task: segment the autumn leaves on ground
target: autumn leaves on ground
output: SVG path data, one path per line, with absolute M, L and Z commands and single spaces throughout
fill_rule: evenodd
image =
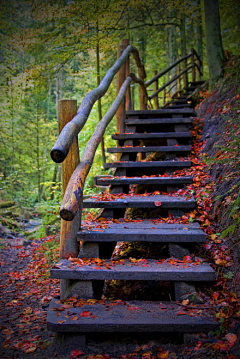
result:
M 213 266 L 217 274 L 217 279 L 213 286 L 197 288 L 200 296 L 210 310 L 214 311 L 220 325 L 219 331 L 208 336 L 199 336 L 198 341 L 190 345 L 158 345 L 153 340 L 141 345 L 135 344 L 132 351 L 124 354 L 118 358 L 205 358 L 209 357 L 235 359 L 240 355 L 237 337 L 240 325 L 240 286 L 238 262 L 240 258 L 239 253 L 238 231 L 239 221 L 238 215 L 239 197 L 239 141 L 240 123 L 239 119 L 240 89 L 238 85 L 228 82 L 228 75 L 210 95 L 206 92 L 201 95 L 202 103 L 197 109 L 199 116 L 194 122 L 192 131 L 194 142 L 191 158 L 193 165 L 189 170 L 177 171 L 177 175 L 193 175 L 194 183 L 179 191 L 188 196 L 196 195 L 198 208 L 180 219 L 180 223 L 199 222 L 209 238 L 203 246 L 199 246 L 195 251 L 196 256 L 185 258 L 186 263 L 197 263 L 197 257 L 201 256 Z M 57 280 L 49 279 L 49 270 L 58 259 L 58 236 L 52 236 L 24 244 L 19 239 L 6 242 L 2 238 L 0 251 L 1 291 L 0 323 L 2 345 L 0 351 L 1 358 L 35 357 L 48 358 L 61 355 L 52 346 L 53 334 L 46 331 L 46 319 L 47 307 L 52 298 L 59 295 L 59 284 Z M 65 358 L 111 358 L 111 352 L 105 352 L 100 346 L 92 353 L 79 349 L 65 354 Z M 124 259 L 124 251 L 131 250 L 131 261 L 135 264 L 139 259 L 139 248 L 127 248 L 120 245 L 111 264 Z M 179 313 L 191 311 L 197 315 L 198 305 L 183 301 L 179 306 Z M 99 232 L 108 225 L 107 221 L 100 219 L 98 225 Z M 173 216 L 161 218 L 155 221 L 173 223 Z M 96 267 L 106 264 L 100 260 L 92 263 Z M 231 65 L 234 69 L 240 59 L 233 59 Z M 65 306 L 75 302 L 73 297 L 70 302 L 64 301 Z M 104 194 L 105 198 L 111 201 L 111 196 Z M 124 288 L 118 287 L 117 291 L 124 292 Z M 172 266 L 177 263 L 172 258 Z M 86 218 L 86 227 L 90 218 Z M 90 265 L 83 261 L 82 265 Z M 150 195 L 146 192 L 143 196 Z

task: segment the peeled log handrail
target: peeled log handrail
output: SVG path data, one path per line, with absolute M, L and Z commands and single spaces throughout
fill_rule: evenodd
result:
M 187 72 L 195 66 L 199 69 L 200 75 L 201 73 L 199 66 L 195 63 L 192 65 L 191 65 L 185 69 L 181 71 L 178 75 L 176 75 L 170 80 L 162 86 L 154 93 L 150 96 L 149 95 L 149 100 L 150 100 L 156 96 L 159 95 L 157 94 L 163 90 L 173 82 L 179 78 L 185 73 Z
M 74 139 L 79 133 L 82 129 L 86 122 L 94 104 L 100 98 L 106 93 L 115 75 L 119 70 L 130 54 L 132 52 L 138 68 L 143 77 L 146 76 L 144 68 L 141 63 L 139 55 L 138 50 L 131 45 L 128 45 L 122 54 L 111 68 L 109 69 L 98 87 L 87 94 L 84 98 L 81 104 L 75 117 L 64 127 L 59 136 L 54 146 L 51 151 L 51 157 L 54 162 L 59 163 L 63 162 L 67 155 Z
M 107 126 L 110 122 L 114 116 L 122 101 L 129 86 L 132 81 L 139 83 L 142 81 L 133 74 L 130 74 L 130 76 L 126 78 L 118 94 L 111 107 L 103 117 L 98 123 L 95 128 L 94 132 L 87 144 L 83 155 L 80 164 L 76 168 L 71 177 L 68 183 L 64 196 L 60 210 L 60 214 L 61 218 L 67 221 L 72 221 L 77 213 L 79 208 L 82 197 L 84 184 L 87 176 L 92 165 L 95 153 L 100 142 L 105 132 Z
M 152 78 L 145 82 L 145 86 L 147 87 L 149 86 L 157 80 L 168 72 L 176 66 L 183 61 L 188 59 L 189 58 L 194 54 L 196 56 L 200 63 L 201 66 L 202 64 L 202 63 L 196 51 L 193 49 L 190 53 L 184 56 L 177 60 L 169 66 L 164 70 L 162 71 L 158 74 Z M 198 67 L 200 74 L 201 72 L 199 66 Z

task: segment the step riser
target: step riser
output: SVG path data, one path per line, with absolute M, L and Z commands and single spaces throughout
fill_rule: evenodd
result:
M 105 179 L 106 180 L 97 179 L 97 185 L 104 186 L 111 185 L 109 184 L 116 185 L 129 185 L 133 184 L 146 185 L 160 185 L 158 186 L 165 185 L 173 185 L 178 186 L 176 185 L 191 184 L 192 182 L 192 178 L 185 178 L 187 177 L 180 179 L 169 179 L 165 178 L 159 179 L 161 178 L 151 179 L 143 179 L 139 178 L 133 179 Z
M 94 232 L 88 233 L 80 233 L 78 236 L 78 240 L 90 242 L 114 242 L 119 241 L 119 242 L 123 241 L 130 242 L 146 242 L 167 243 L 202 243 L 206 241 L 206 238 L 204 234 L 192 234 L 186 235 L 185 233 L 176 235 L 169 233 L 162 234 L 155 233 L 149 234 L 147 230 L 146 233 L 140 234 L 128 231 L 128 233 L 119 233 L 118 235 L 115 233 Z
M 108 148 L 107 151 L 109 153 L 137 153 L 156 152 L 167 152 L 171 153 L 186 152 L 190 152 L 191 150 L 191 146 L 165 146 L 157 147 L 151 146 L 153 147 L 128 147 Z

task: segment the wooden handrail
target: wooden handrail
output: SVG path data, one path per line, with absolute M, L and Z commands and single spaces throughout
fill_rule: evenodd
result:
M 158 74 L 149 80 L 145 82 L 146 87 L 150 86 L 151 84 L 164 75 L 180 63 L 184 60 L 189 58 L 190 56 L 191 58 L 192 53 L 189 54 L 184 56 L 177 60 L 169 66 L 164 70 L 162 71 Z
M 150 85 L 164 75 L 179 64 L 185 60 L 186 60 L 192 56 L 194 54 L 200 63 L 201 67 L 202 66 L 202 62 L 196 51 L 193 48 L 190 53 L 184 56 L 177 60 L 169 66 L 164 70 L 160 72 L 160 73 L 156 75 L 152 78 L 145 82 L 146 87 L 150 86 Z M 200 71 L 199 65 L 198 67 L 199 71 Z
M 126 78 L 118 94 L 111 107 L 103 117 L 97 124 L 95 128 L 94 132 L 89 141 L 85 149 L 82 159 L 80 163 L 76 168 L 71 177 L 65 192 L 60 211 L 61 218 L 67 221 L 72 221 L 75 216 L 77 212 L 81 202 L 84 184 L 89 171 L 93 162 L 94 156 L 97 148 L 103 136 L 108 125 L 114 116 L 122 101 L 129 86 L 132 81 L 141 84 L 142 80 L 138 78 L 133 74 L 130 74 L 130 76 Z
M 145 71 L 143 66 L 141 63 L 139 55 L 138 50 L 131 45 L 128 45 L 121 55 L 117 60 L 113 66 L 109 69 L 98 87 L 87 94 L 84 98 L 81 104 L 75 117 L 64 127 L 59 136 L 54 146 L 51 151 L 51 157 L 54 162 L 59 163 L 63 162 L 67 155 L 74 139 L 82 129 L 85 124 L 95 102 L 104 95 L 107 91 L 115 75 L 119 70 L 130 54 L 132 52 L 138 68 L 143 78 L 146 77 Z
M 185 73 L 186 73 L 191 69 L 196 66 L 198 69 L 200 73 L 201 73 L 200 69 L 198 65 L 198 64 L 195 63 L 189 66 L 185 69 L 181 71 L 178 75 L 176 75 L 170 80 L 162 86 L 155 92 L 150 96 L 149 95 L 149 100 L 153 99 L 154 97 L 158 95 L 159 91 L 160 92 L 168 86 L 173 82 L 177 80 L 179 78 Z

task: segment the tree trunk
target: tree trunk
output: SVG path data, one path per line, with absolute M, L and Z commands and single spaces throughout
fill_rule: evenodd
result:
M 201 1 L 199 0 L 197 0 L 198 6 L 197 23 L 197 33 L 196 46 L 196 50 L 201 60 L 203 60 L 203 43 L 202 39 L 203 35 L 202 26 L 201 7 Z
M 181 56 L 183 56 L 187 54 L 186 43 L 186 38 L 185 21 L 185 14 L 183 13 L 181 13 L 180 33 L 181 37 Z
M 206 44 L 208 65 L 209 69 L 210 83 L 211 87 L 222 75 L 222 69 L 225 58 L 225 55 L 223 50 L 221 34 L 220 25 L 220 21 L 218 0 L 204 0 L 205 23 L 206 33 Z

